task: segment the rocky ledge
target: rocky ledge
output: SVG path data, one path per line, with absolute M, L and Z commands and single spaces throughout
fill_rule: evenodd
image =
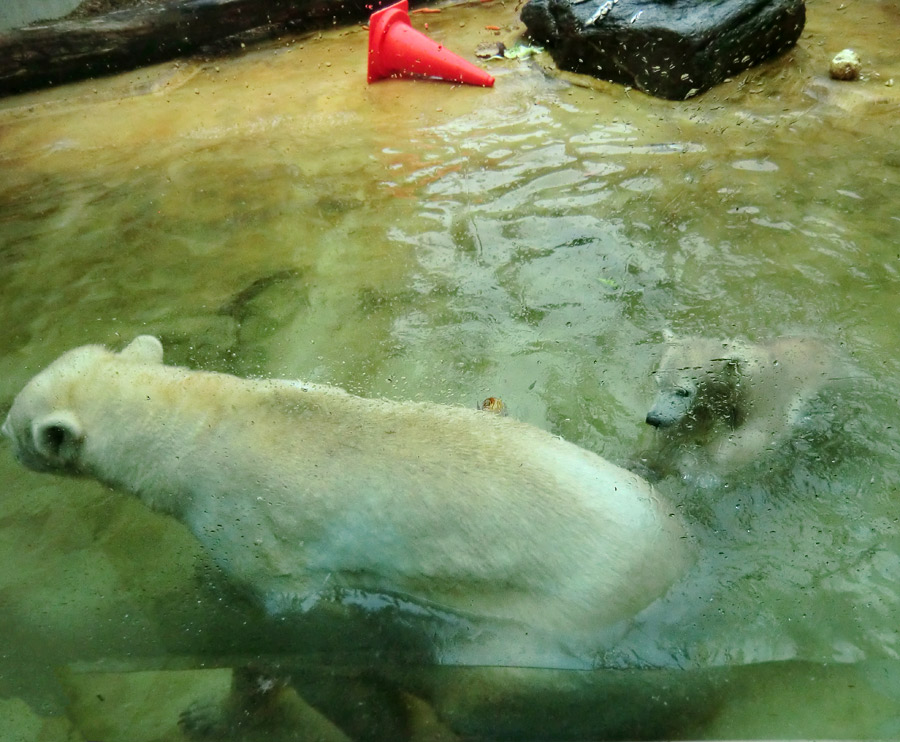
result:
M 565 70 L 588 74 L 601 79 L 633 86 L 651 95 L 669 99 L 685 99 L 705 91 L 732 75 L 782 53 L 794 45 L 802 32 L 805 21 L 805 0 L 581 0 L 529 0 L 522 11 L 521 17 L 533 39 L 547 47 L 558 67 Z

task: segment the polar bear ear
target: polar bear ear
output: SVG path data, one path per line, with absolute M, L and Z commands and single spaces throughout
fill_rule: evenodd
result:
M 161 343 L 156 337 L 149 335 L 142 335 L 137 337 L 130 343 L 119 353 L 120 357 L 133 361 L 148 364 L 162 364 L 163 360 L 163 348 Z
M 732 354 L 724 358 L 724 367 L 727 374 L 733 377 L 739 377 L 743 375 L 743 371 L 744 361 L 743 357 L 737 354 Z
M 70 412 L 64 411 L 51 413 L 41 418 L 33 420 L 31 428 L 33 444 L 36 451 L 50 463 L 56 465 L 62 465 L 73 464 L 77 459 L 83 439 L 83 429 L 77 418 Z

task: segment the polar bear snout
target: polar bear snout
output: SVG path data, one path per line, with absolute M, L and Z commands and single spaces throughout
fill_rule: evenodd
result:
M 688 388 L 678 387 L 659 395 L 645 418 L 646 423 L 657 428 L 666 428 L 675 425 L 689 415 L 693 401 L 695 395 Z
M 664 418 L 653 408 L 647 415 L 645 419 L 646 423 L 656 428 L 665 427 L 672 423 Z

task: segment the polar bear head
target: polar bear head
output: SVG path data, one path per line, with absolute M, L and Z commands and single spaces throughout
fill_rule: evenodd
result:
M 105 362 L 114 357 L 141 364 L 162 363 L 163 350 L 160 341 L 154 337 L 146 335 L 138 337 L 117 355 L 99 345 L 82 346 L 67 352 L 31 380 L 17 396 L 0 431 L 11 441 L 14 455 L 24 466 L 40 472 L 79 474 L 79 459 L 86 432 L 79 415 L 76 394 L 77 388 L 102 368 Z
M 661 429 L 673 429 L 679 427 L 693 429 L 716 420 L 728 420 L 733 427 L 739 424 L 746 408 L 743 397 L 747 385 L 741 383 L 750 361 L 743 343 L 701 338 L 678 338 L 667 332 L 665 336 L 666 346 L 654 377 L 658 388 L 657 396 L 645 419 L 648 424 Z

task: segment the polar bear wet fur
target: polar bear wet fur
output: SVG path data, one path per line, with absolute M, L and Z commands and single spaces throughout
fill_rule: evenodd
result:
M 517 622 L 567 643 L 588 641 L 599 629 L 631 616 L 665 592 L 691 562 L 690 544 L 679 518 L 645 480 L 591 453 L 526 423 L 466 408 L 361 398 L 332 387 L 280 380 L 254 380 L 163 365 L 161 343 L 151 336 L 140 336 L 118 354 L 96 345 L 68 351 L 28 383 L 16 399 L 2 428 L 20 462 L 36 471 L 89 476 L 140 498 L 146 505 L 181 520 L 233 580 L 251 589 L 271 610 L 306 604 L 329 585 L 398 596 L 472 617 Z
M 819 341 L 798 337 L 786 337 L 758 344 L 741 341 L 693 337 L 677 337 L 666 331 L 664 350 L 654 377 L 659 392 L 645 420 L 658 429 L 669 445 L 696 442 L 702 446 L 710 462 L 723 474 L 758 460 L 784 442 L 799 421 L 809 401 L 833 375 L 834 357 Z

